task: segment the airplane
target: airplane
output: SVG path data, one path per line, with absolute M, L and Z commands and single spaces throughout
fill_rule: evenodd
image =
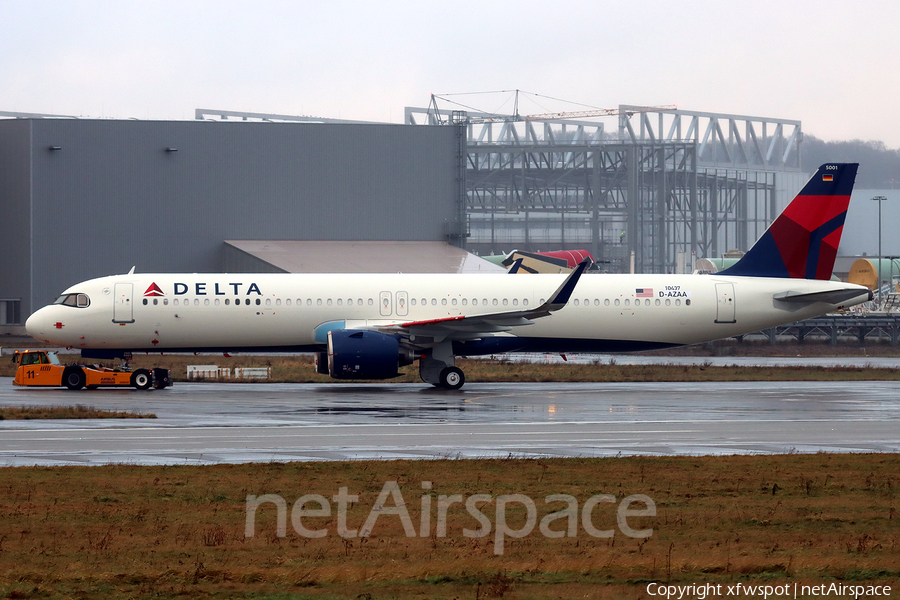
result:
M 513 352 L 630 352 L 692 344 L 740 335 L 812 317 L 871 300 L 868 287 L 830 280 L 858 164 L 829 163 L 822 166 L 738 264 L 715 274 L 583 274 L 590 262 L 585 260 L 570 274 L 537 274 L 526 277 L 484 274 L 139 274 L 135 272 L 89 280 L 66 289 L 53 304 L 36 311 L 25 323 L 30 336 L 52 345 L 79 349 L 84 358 L 126 358 L 133 352 L 315 352 L 317 370 L 337 379 L 388 379 L 398 375 L 398 368 L 418 361 L 421 380 L 452 391 L 463 386 L 466 376 L 455 364 L 455 357 Z

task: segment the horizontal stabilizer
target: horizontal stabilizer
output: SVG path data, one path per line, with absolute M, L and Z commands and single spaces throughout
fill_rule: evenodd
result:
M 794 292 L 789 291 L 776 294 L 772 297 L 776 300 L 785 302 L 810 304 L 820 302 L 830 304 L 840 304 L 846 301 L 868 293 L 868 300 L 872 300 L 874 294 L 869 290 L 862 290 L 858 288 L 846 288 L 842 289 L 808 293 Z

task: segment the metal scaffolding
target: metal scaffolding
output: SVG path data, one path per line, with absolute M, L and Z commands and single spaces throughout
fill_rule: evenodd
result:
M 801 122 L 621 105 L 617 111 L 620 129 L 614 135 L 606 132 L 602 123 L 458 111 L 440 110 L 434 98 L 428 108 L 406 108 L 406 124 L 465 125 L 467 133 L 466 206 L 469 235 L 466 248 L 481 255 L 513 250 L 537 250 L 588 247 L 605 271 L 628 272 L 633 255 L 635 272 L 682 272 L 691 270 L 694 258 L 719 256 L 730 249 L 746 250 L 765 230 L 783 206 L 783 199 L 797 190 L 803 178 L 799 171 Z

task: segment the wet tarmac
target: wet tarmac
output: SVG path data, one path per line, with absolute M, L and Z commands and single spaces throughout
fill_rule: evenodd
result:
M 0 406 L 86 404 L 100 409 L 127 410 L 156 414 L 158 418 L 67 421 L 0 421 L 0 465 L 109 464 L 192 464 L 361 459 L 545 456 L 696 455 L 809 452 L 900 452 L 900 386 L 891 382 L 623 383 L 467 384 L 462 391 L 450 392 L 419 384 L 244 384 L 180 383 L 166 390 L 113 389 L 75 392 L 54 389 L 14 388 L 9 378 L 0 378 Z

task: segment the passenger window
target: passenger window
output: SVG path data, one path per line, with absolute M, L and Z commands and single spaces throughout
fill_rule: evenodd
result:
M 169 302 L 167 298 L 164 298 L 163 301 L 163 305 L 165 305 L 167 306 Z
M 502 301 L 503 306 L 508 306 L 508 299 L 506 298 L 505 297 Z
M 437 304 L 437 300 L 434 298 L 432 298 L 431 302 L 432 306 L 436 306 Z
M 278 298 L 275 303 L 277 307 L 278 306 L 281 306 L 282 302 L 280 298 Z
M 220 304 L 220 299 L 216 298 L 214 301 L 215 306 L 219 306 Z M 155 301 L 154 302 L 155 304 Z
M 681 304 L 680 298 L 675 300 L 675 305 L 678 306 L 682 305 Z
M 341 298 L 337 299 L 337 304 L 338 306 L 342 306 L 343 302 Z
M 291 306 L 291 299 L 286 299 L 285 303 L 286 303 L 287 306 Z
M 230 305 L 230 299 L 225 299 L 225 306 Z
M 665 302 L 666 307 L 671 305 L 671 300 L 667 298 Z
M 513 299 L 512 303 L 514 307 L 518 305 L 518 299 Z
M 610 305 L 610 301 L 608 298 L 604 300 L 604 304 L 605 306 L 609 306 Z
M 207 297 L 205 300 L 204 298 L 204 306 L 208 306 L 210 305 L 210 301 Z
M 655 301 L 655 305 L 658 306 L 660 306 L 661 302 L 660 299 L 656 299 Z
M 194 304 L 195 306 L 199 306 L 199 299 L 194 298 L 196 299 L 194 299 Z
M 414 298 L 413 297 L 410 301 L 410 305 L 412 306 L 416 306 L 417 304 L 417 300 Z
M 492 301 L 493 306 L 497 306 L 498 304 L 498 299 L 494 298 Z
M 461 302 L 463 306 L 467 306 L 468 302 L 469 301 L 465 298 L 464 297 L 461 301 Z
M 686 299 L 685 301 L 685 305 L 688 306 L 692 305 L 691 304 L 691 300 L 690 299 Z
M 527 299 L 523 299 L 523 305 L 526 306 L 528 305 L 528 299 L 526 298 Z
M 329 297 L 326 301 L 327 306 L 332 306 L 333 302 L 334 301 L 330 298 Z M 267 299 L 267 303 L 268 305 L 268 301 Z
M 441 302 L 442 306 L 446 306 L 447 304 L 447 300 L 446 298 L 442 298 Z
M 158 305 L 158 299 L 154 298 L 153 300 L 153 304 L 154 306 Z
M 574 301 L 574 306 L 579 306 L 579 301 L 580 300 L 576 299 Z
M 619 299 L 615 299 L 614 302 L 615 306 L 619 306 L 620 305 L 620 301 Z
M 625 299 L 624 302 L 625 307 L 630 306 L 630 299 Z
M 477 306 L 478 304 L 478 300 L 477 298 L 473 298 L 472 302 L 473 306 Z
M 148 305 L 148 300 L 149 299 L 145 298 L 142 300 L 142 304 L 144 305 Z

